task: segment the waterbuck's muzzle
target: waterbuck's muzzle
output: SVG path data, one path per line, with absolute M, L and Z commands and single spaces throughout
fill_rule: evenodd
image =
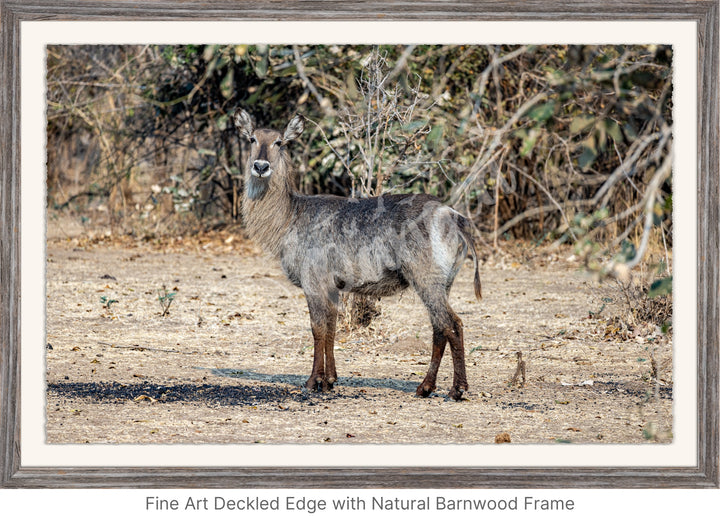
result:
M 273 170 L 270 167 L 270 163 L 265 160 L 257 160 L 253 162 L 251 174 L 257 177 L 264 178 L 270 176 Z

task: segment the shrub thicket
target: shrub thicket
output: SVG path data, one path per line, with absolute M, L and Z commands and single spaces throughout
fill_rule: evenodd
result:
M 48 203 L 50 210 L 69 210 L 90 221 L 106 221 L 117 231 L 139 235 L 212 227 L 240 221 L 241 169 L 245 146 L 237 137 L 229 116 L 238 105 L 248 108 L 263 125 L 281 127 L 297 111 L 308 117 L 307 132 L 296 147 L 299 189 L 307 193 L 374 195 L 384 192 L 427 192 L 443 198 L 472 219 L 484 241 L 497 243 L 509 238 L 573 243 L 588 265 L 618 276 L 637 263 L 649 241 L 671 248 L 672 49 L 664 46 L 195 46 L 48 46 Z M 613 254 L 615 265 L 605 264 Z

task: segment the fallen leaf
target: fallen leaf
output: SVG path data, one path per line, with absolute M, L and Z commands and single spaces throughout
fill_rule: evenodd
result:
M 504 432 L 497 434 L 495 438 L 495 444 L 510 443 L 511 439 L 509 433 L 505 432 Z
M 157 400 L 149 396 L 142 394 L 144 395 L 140 395 L 133 399 L 137 402 L 144 401 L 149 401 L 153 403 L 157 402 L 155 401 Z

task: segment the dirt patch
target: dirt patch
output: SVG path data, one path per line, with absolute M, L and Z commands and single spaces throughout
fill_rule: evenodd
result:
M 382 314 L 367 327 L 338 333 L 336 355 L 339 378 L 334 390 L 324 395 L 303 389 L 312 364 L 312 340 L 304 295 L 286 280 L 278 265 L 239 237 L 170 242 L 52 239 L 47 249 L 47 442 L 56 443 L 492 443 L 505 432 L 513 443 L 639 443 L 672 441 L 672 342 L 670 336 L 652 328 L 633 337 L 613 337 L 605 317 L 590 315 L 605 305 L 605 314 L 622 305 L 607 304 L 611 291 L 554 256 L 486 260 L 482 267 L 483 301 L 474 300 L 470 262 L 460 273 L 451 294 L 451 303 L 464 322 L 469 388 L 462 402 L 448 400 L 452 369 L 448 351 L 438 374 L 438 391 L 426 400 L 413 395 L 428 368 L 432 333 L 422 303 L 412 291 L 381 301 Z M 518 369 L 518 350 L 525 364 L 525 378 L 510 382 Z M 158 296 L 173 293 L 166 317 Z

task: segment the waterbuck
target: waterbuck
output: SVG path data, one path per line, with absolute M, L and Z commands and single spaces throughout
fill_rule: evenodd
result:
M 293 168 L 286 146 L 303 132 L 305 120 L 299 115 L 290 120 L 284 132 L 268 129 L 255 129 L 252 117 L 242 108 L 234 113 L 235 126 L 251 145 L 245 173 L 242 207 L 248 233 L 262 248 L 279 259 L 284 273 L 293 284 L 302 288 L 307 300 L 314 343 L 314 361 L 306 388 L 329 390 L 337 379 L 333 349 L 340 291 L 381 297 L 391 295 L 412 285 L 427 309 L 433 330 L 432 357 L 427 375 L 417 389 L 417 395 L 428 396 L 436 387 L 436 376 L 447 342 L 451 346 L 454 374 L 450 397 L 458 401 L 468 388 L 465 363 L 462 322 L 448 304 L 448 292 L 469 250 L 475 263 L 474 289 L 477 298 L 481 297 L 478 263 L 468 220 L 434 197 L 425 194 L 387 195 L 371 198 L 345 198 L 328 195 L 306 195 L 296 192 L 293 181 Z

